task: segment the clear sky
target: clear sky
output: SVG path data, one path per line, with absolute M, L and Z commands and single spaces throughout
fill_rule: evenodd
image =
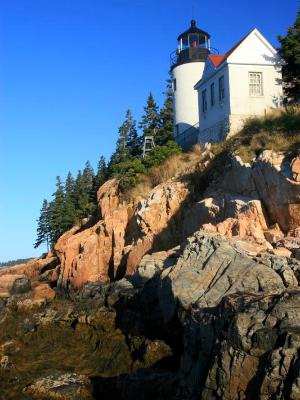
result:
M 89 159 L 95 168 L 101 153 L 108 159 L 114 148 L 119 126 L 122 122 L 127 108 L 131 108 L 136 119 L 140 119 L 148 92 L 152 91 L 157 102 L 161 105 L 169 66 L 169 55 L 176 47 L 176 37 L 189 26 L 193 13 L 199 27 L 211 34 L 211 45 L 223 53 L 256 26 L 276 48 L 278 34 L 285 34 L 288 28 L 294 21 L 299 4 L 299 0 L 254 0 L 250 1 L 232 0 L 199 1 L 193 0 L 109 0 L 0 0 L 0 261 L 40 255 L 44 248 L 34 250 L 32 245 L 35 239 L 36 223 L 43 198 L 50 200 L 55 188 L 55 178 L 58 174 L 64 179 L 69 170 L 75 175 Z

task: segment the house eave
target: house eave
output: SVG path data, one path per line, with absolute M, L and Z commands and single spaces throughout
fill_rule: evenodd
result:
M 197 82 L 197 83 L 194 87 L 195 90 L 198 90 L 202 85 L 206 83 L 220 71 L 226 67 L 228 65 L 226 61 L 219 66 L 220 67 L 215 68 L 214 72 L 211 74 L 205 79 L 202 78 L 201 80 Z

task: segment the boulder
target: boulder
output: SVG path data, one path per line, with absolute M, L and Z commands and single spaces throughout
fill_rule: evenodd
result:
M 176 262 L 180 251 L 180 247 L 177 247 L 168 251 L 163 251 L 145 255 L 137 267 L 133 275 L 130 276 L 130 280 L 135 287 L 140 287 L 148 281 L 157 275 L 160 274 L 163 269 L 173 266 Z
M 13 295 L 14 294 L 22 294 L 27 292 L 31 290 L 31 281 L 24 275 L 20 275 L 6 274 L 1 276 L 0 277 L 0 290 L 1 288 L 3 292 L 8 292 Z
M 221 221 L 224 208 L 224 198 L 220 197 L 209 197 L 197 202 L 187 209 L 185 213 L 183 224 L 183 237 L 187 237 L 191 235 L 205 225 L 206 226 L 214 226 Z
M 36 301 L 52 300 L 54 299 L 56 294 L 54 290 L 47 284 L 46 283 L 42 283 L 40 284 L 39 284 L 33 288 L 33 300 Z
M 258 293 L 262 292 L 271 293 L 281 292 L 286 286 L 283 277 L 267 264 L 259 263 L 244 253 L 240 252 L 222 236 L 200 231 L 189 239 L 189 243 L 175 265 L 163 271 L 161 275 L 161 286 L 159 290 L 159 297 L 160 305 L 165 321 L 170 321 L 174 316 L 178 308 L 187 310 L 193 305 L 199 308 L 213 307 L 217 306 L 225 295 L 238 292 L 246 292 Z M 298 282 L 295 277 L 295 285 Z
M 38 280 L 40 274 L 48 270 L 54 269 L 57 266 L 58 262 L 57 258 L 50 253 L 50 257 L 35 259 L 31 260 L 25 264 L 21 264 L 14 266 L 0 269 L 0 280 L 3 275 L 20 275 L 25 276 L 31 280 Z
M 84 282 L 97 281 L 107 282 L 115 276 L 124 254 L 125 240 L 125 232 L 128 220 L 128 215 L 126 203 L 120 203 L 118 195 L 118 183 L 114 180 L 106 182 L 99 190 L 97 195 L 102 219 L 92 227 L 81 230 L 77 227 L 65 233 L 58 241 L 54 247 L 60 259 L 61 264 L 58 281 L 58 286 L 66 287 L 70 284 L 75 287 L 81 286 Z
M 22 277 L 15 279 L 15 280 L 11 288 L 11 293 L 14 294 L 22 294 L 31 291 L 31 281 L 26 277 Z
M 78 287 L 87 282 L 98 282 L 106 283 L 113 279 L 132 274 L 144 255 L 156 246 L 172 247 L 172 243 L 177 244 L 179 235 L 178 230 L 180 223 L 180 212 L 182 205 L 189 193 L 186 183 L 171 181 L 157 186 L 149 195 L 147 199 L 140 202 L 133 213 L 132 206 L 121 201 L 119 194 L 118 182 L 114 180 L 109 180 L 99 190 L 97 196 L 101 219 L 94 226 L 84 228 L 76 227 L 65 233 L 54 246 L 61 263 L 58 273 L 58 287 L 65 287 L 71 286 Z
M 201 398 L 205 400 L 216 399 L 232 400 L 245 399 L 261 399 L 268 400 L 297 399 L 299 391 L 299 352 L 300 338 L 299 334 L 300 310 L 300 292 L 297 288 L 277 294 L 238 293 L 227 295 L 217 307 L 204 309 L 193 308 L 186 314 L 184 322 L 183 344 L 184 348 L 179 375 L 182 398 L 194 400 Z
M 272 253 L 278 256 L 287 257 L 291 257 L 292 253 L 291 251 L 284 247 L 278 247 L 273 249 L 272 248 Z
M 268 225 L 263 207 L 258 195 L 252 174 L 252 170 L 250 164 L 244 163 L 238 156 L 231 156 L 226 160 L 225 165 L 221 174 L 211 181 L 204 194 L 204 198 L 187 209 L 183 223 L 183 237 L 189 236 L 201 228 L 212 231 L 216 231 L 228 237 L 239 236 L 240 238 L 251 239 L 257 244 L 264 245 L 264 249 L 270 248 L 264 237 L 264 232 L 268 229 Z
M 187 183 L 173 180 L 160 184 L 151 191 L 147 199 L 140 202 L 137 207 L 135 214 L 136 221 L 141 233 L 141 236 L 151 237 L 160 236 L 160 240 L 164 242 L 166 248 L 170 248 L 174 242 L 174 235 L 178 237 L 178 226 L 181 222 L 180 218 L 183 206 L 190 193 L 188 188 Z
M 93 398 L 91 391 L 91 385 L 89 379 L 85 376 L 74 373 L 69 373 L 58 376 L 50 376 L 36 380 L 35 382 L 29 385 L 24 389 L 24 394 L 32 396 L 33 399 L 46 400 L 74 400 L 72 399 L 92 400 Z
M 287 233 L 287 232 L 300 226 L 300 183 L 293 180 L 286 176 L 283 166 L 285 165 L 285 155 L 281 153 L 276 153 L 272 151 L 265 150 L 258 158 L 255 162 L 253 168 L 253 177 L 259 196 L 267 210 L 267 211 L 272 223 L 278 223 L 283 232 Z
M 300 156 L 294 158 L 291 163 L 291 169 L 293 178 L 296 182 L 300 182 Z
M 246 300 L 237 295 L 231 304 L 233 313 L 228 328 L 224 327 L 227 334 L 226 339 L 222 341 L 215 356 L 206 381 L 202 399 L 212 399 L 217 392 L 223 400 L 233 400 L 243 398 L 258 398 L 266 400 L 271 398 L 277 400 L 285 398 L 297 398 L 298 391 L 299 361 L 298 349 L 300 344 L 300 337 L 298 331 L 300 320 L 300 291 L 283 294 L 278 297 L 265 297 L 256 299 L 250 296 L 244 304 L 244 309 L 239 307 L 238 302 Z
M 239 194 L 242 196 L 254 199 L 258 199 L 258 195 L 252 173 L 251 167 L 249 163 L 244 163 L 239 156 L 231 156 L 229 161 L 226 166 L 222 179 L 219 183 L 219 188 L 221 188 L 224 193 L 234 193 Z
M 264 231 L 264 235 L 266 239 L 270 244 L 274 244 L 276 243 L 280 240 L 284 238 L 284 235 L 280 228 L 278 224 L 276 223 L 274 226 Z

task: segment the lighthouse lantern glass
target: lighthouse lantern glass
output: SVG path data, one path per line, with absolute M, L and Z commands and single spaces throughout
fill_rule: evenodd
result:
M 200 35 L 200 46 L 198 47 L 205 48 L 207 47 L 207 39 L 205 35 Z
M 188 41 L 188 37 L 186 36 L 182 38 L 182 49 L 187 49 L 189 46 Z
M 199 35 L 197 34 L 190 34 L 189 37 L 189 47 L 194 48 L 198 48 L 199 46 Z

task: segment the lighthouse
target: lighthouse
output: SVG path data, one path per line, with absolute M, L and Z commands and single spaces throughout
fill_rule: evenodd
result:
M 199 125 L 198 98 L 197 92 L 193 87 L 201 78 L 203 73 L 205 62 L 210 51 L 210 35 L 206 32 L 198 28 L 195 20 L 192 20 L 190 28 L 177 37 L 178 45 L 176 51 L 171 54 L 171 71 L 173 82 L 174 121 L 174 136 L 176 141 L 184 148 L 188 148 L 197 143 L 198 139 Z

